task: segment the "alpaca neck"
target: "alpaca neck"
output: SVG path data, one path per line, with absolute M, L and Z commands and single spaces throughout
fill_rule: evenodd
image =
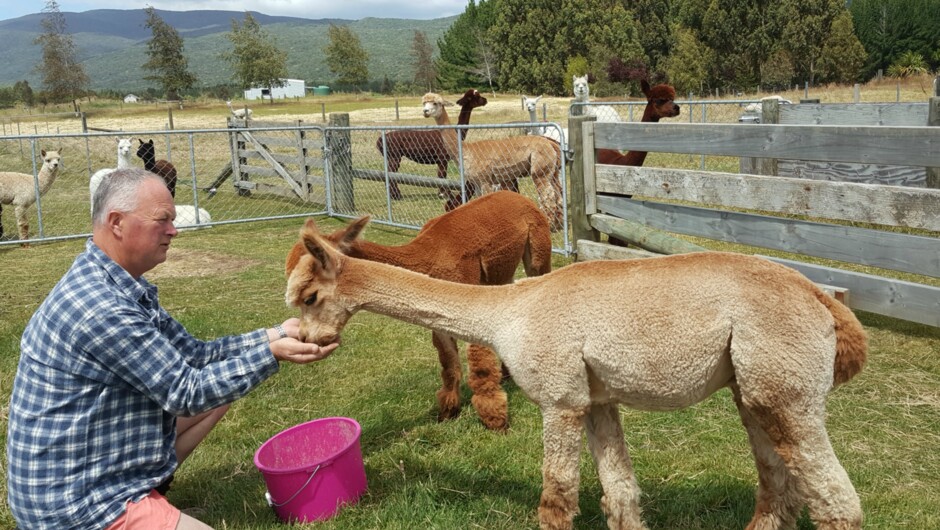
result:
M 44 195 L 52 185 L 57 176 L 58 168 L 52 169 L 45 165 L 44 164 L 39 172 L 38 177 L 40 191 L 40 195 Z
M 132 167 L 132 161 L 130 152 L 122 155 L 119 151 L 118 155 L 117 166 L 118 169 L 124 169 Z
M 156 164 L 155 157 L 151 156 L 143 158 L 144 165 L 145 169 L 149 171 L 153 171 L 155 168 Z
M 445 129 L 440 131 L 445 148 L 447 150 L 449 157 L 453 160 L 459 160 L 458 152 L 458 143 L 456 130 L 452 129 Z M 451 125 L 449 117 L 445 109 L 442 108 L 440 114 L 435 117 L 435 123 L 439 126 Z
M 516 321 L 508 317 L 516 289 L 515 285 L 493 286 L 475 286 L 435 279 L 406 269 L 375 262 L 347 257 L 343 263 L 337 285 L 336 295 L 347 300 L 353 311 L 364 310 L 388 316 L 450 335 L 462 340 L 495 348 L 503 327 Z
M 625 165 L 632 166 L 642 166 L 644 163 L 648 153 L 644 151 L 629 151 L 625 156 Z M 656 115 L 652 101 L 646 107 L 641 122 L 660 122 L 660 117 L 657 113 Z
M 422 253 L 418 252 L 411 243 L 399 246 L 388 246 L 379 244 L 365 240 L 359 239 L 354 244 L 347 255 L 357 258 L 384 263 L 413 270 L 417 269 L 416 265 L 423 263 L 422 257 Z
M 463 106 L 459 114 L 457 124 L 460 125 L 467 125 L 470 123 L 470 119 L 473 107 L 469 106 Z M 462 139 L 466 137 L 468 131 L 467 129 L 463 129 L 460 131 Z

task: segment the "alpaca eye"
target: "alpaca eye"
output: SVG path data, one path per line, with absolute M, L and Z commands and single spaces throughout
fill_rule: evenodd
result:
M 316 302 L 317 298 L 317 294 L 316 292 L 304 300 L 304 304 L 308 306 L 312 305 Z

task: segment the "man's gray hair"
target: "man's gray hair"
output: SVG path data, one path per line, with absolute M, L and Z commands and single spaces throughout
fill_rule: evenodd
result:
M 132 212 L 137 208 L 139 197 L 138 191 L 141 184 L 150 179 L 156 179 L 164 183 L 161 177 L 147 170 L 138 168 L 125 168 L 114 170 L 103 178 L 94 195 L 92 213 L 93 227 L 106 222 L 109 211 Z

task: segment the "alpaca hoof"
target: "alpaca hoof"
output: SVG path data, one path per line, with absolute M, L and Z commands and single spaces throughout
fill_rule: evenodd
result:
M 456 407 L 454 408 L 440 409 L 438 416 L 438 422 L 442 422 L 451 420 L 456 419 L 459 415 L 461 411 L 460 407 Z

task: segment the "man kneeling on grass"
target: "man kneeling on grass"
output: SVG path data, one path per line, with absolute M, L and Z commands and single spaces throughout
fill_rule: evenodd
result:
M 22 336 L 20 357 L 10 402 L 7 443 L 8 503 L 20 529 L 190 530 L 210 527 L 172 507 L 163 495 L 177 467 L 207 435 L 226 412 L 230 404 L 278 371 L 279 360 L 302 364 L 326 358 L 338 345 L 320 347 L 297 340 L 299 322 L 295 317 L 273 327 L 205 342 L 193 337 L 159 305 L 156 288 L 141 276 L 166 259 L 170 241 L 176 236 L 174 200 L 161 177 L 142 169 L 120 169 L 105 177 L 93 197 L 93 235 L 71 267 L 32 316 Z

